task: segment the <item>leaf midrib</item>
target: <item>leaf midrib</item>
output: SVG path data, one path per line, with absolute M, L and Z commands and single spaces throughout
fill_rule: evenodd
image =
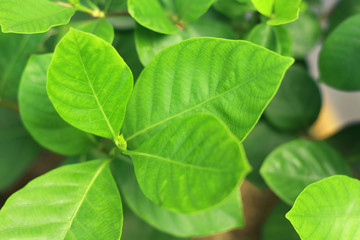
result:
M 187 163 L 181 162 L 168 158 L 160 156 L 147 153 L 140 152 L 134 151 L 128 151 L 126 152 L 130 155 L 136 155 L 154 158 L 160 161 L 168 162 L 174 164 L 179 165 L 183 167 L 191 168 L 195 168 L 201 170 L 216 172 L 221 173 L 231 173 L 236 172 L 234 169 L 234 171 L 218 169 L 214 168 L 206 167 L 202 166 L 194 165 Z
M 75 218 L 89 191 L 92 186 L 99 175 L 105 167 L 109 162 L 109 160 L 106 160 L 100 165 L 98 169 L 95 173 L 88 186 L 85 191 L 76 208 L 75 211 L 72 216 L 69 220 L 68 222 L 70 223 L 68 227 L 64 232 L 61 238 L 59 239 L 65 239 L 66 234 L 67 234 L 70 229 Z
M 113 138 L 115 139 L 116 137 L 115 131 L 113 129 L 106 114 L 105 113 L 103 107 L 100 102 L 97 95 L 96 95 L 95 91 L 91 82 L 82 57 L 79 47 L 78 39 L 76 37 L 76 40 L 77 44 L 76 44 L 79 54 L 80 61 L 84 72 L 87 78 L 89 86 L 91 90 L 97 104 L 101 112 L 108 127 L 110 131 Z

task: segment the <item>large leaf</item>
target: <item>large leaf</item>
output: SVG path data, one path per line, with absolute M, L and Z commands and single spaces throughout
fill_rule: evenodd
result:
M 266 22 L 270 25 L 279 25 L 288 23 L 294 21 L 298 18 L 300 9 L 300 6 L 301 0 L 251 0 L 257 10 L 262 14 L 271 18 Z
M 299 234 L 302 240 L 318 240 L 331 239 L 342 240 L 359 239 L 360 209 L 360 181 L 345 176 L 333 176 L 312 184 L 305 189 L 299 196 L 290 212 L 286 216 L 291 222 L 296 230 Z
M 301 13 L 298 20 L 288 24 L 284 25 L 288 30 L 290 34 L 292 42 L 291 48 L 292 52 L 292 56 L 298 59 L 304 59 L 315 46 L 319 39 L 321 35 L 321 28 L 320 24 L 318 20 L 314 14 L 310 12 Z
M 350 18 L 339 25 L 329 36 L 326 40 L 321 50 L 319 60 L 320 80 L 330 86 L 338 89 L 350 91 L 360 90 L 360 68 L 356 66 L 360 61 L 360 46 L 359 42 L 360 32 L 360 14 Z
M 341 155 L 334 149 L 325 143 L 306 140 L 294 140 L 294 141 L 284 144 L 275 149 L 266 159 L 261 168 L 260 172 L 266 182 L 275 193 L 283 200 L 290 205 L 293 204 L 296 198 L 305 187 L 312 183 L 327 177 L 338 174 L 351 175 L 351 172 L 347 164 Z
M 111 45 L 103 40 L 93 35 L 76 30 L 71 29 L 60 42 L 56 48 L 53 59 L 49 67 L 48 76 L 47 90 L 49 97 L 55 108 L 62 118 L 72 125 L 86 132 L 112 139 L 115 139 L 118 135 L 124 118 L 127 102 L 131 94 L 133 84 L 132 73 L 126 64 Z
M 17 101 L 17 96 L 18 88 L 21 77 L 21 75 L 26 64 L 27 58 L 31 53 L 36 52 L 38 48 L 44 37 L 44 34 L 31 35 L 9 34 L 11 33 L 5 34 L 0 32 L 0 89 L 0 104 L 4 99 L 13 102 Z
M 313 79 L 309 75 L 306 69 L 299 65 L 294 65 L 288 70 L 280 87 L 274 98 L 266 109 L 265 112 L 266 119 L 274 126 L 282 130 L 290 131 L 301 130 L 305 130 L 311 126 L 314 123 L 318 116 L 321 108 L 321 96 L 319 88 Z
M 41 145 L 55 152 L 66 155 L 75 155 L 85 152 L 92 147 L 95 141 L 94 137 L 73 127 L 64 121 L 56 112 L 47 95 L 46 88 L 46 73 L 52 57 L 52 53 L 45 55 L 35 55 L 30 58 L 23 74 L 19 92 L 19 101 L 20 113 L 25 126 L 31 134 Z
M 22 189 L 17 192 L 10 197 L 5 204 L 0 213 L 0 239 L 110 239 L 120 239 L 122 227 L 122 207 L 120 195 L 115 182 L 110 172 L 108 160 L 98 160 L 89 162 L 64 166 L 54 170 L 32 181 Z
M 191 0 L 128 0 L 128 7 L 130 15 L 141 25 L 156 32 L 166 34 L 171 34 L 175 33 L 182 28 L 182 23 L 189 21 L 193 21 L 195 20 L 205 13 L 215 0 L 199 0 L 195 1 Z
M 286 213 L 290 210 L 290 207 L 286 204 L 279 202 L 271 211 L 266 220 L 262 228 L 262 240 L 300 240 L 300 238 L 290 223 L 285 217 Z
M 265 188 L 266 184 L 261 176 L 259 171 L 262 164 L 268 155 L 279 145 L 294 139 L 297 136 L 286 132 L 282 132 L 275 129 L 267 122 L 264 120 L 260 120 L 258 123 L 243 142 L 244 147 L 247 157 L 252 168 L 252 171 L 247 175 L 246 179 L 250 181 L 258 187 L 261 188 Z
M 74 8 L 65 7 L 61 5 L 55 3 L 48 0 L 22 0 L 20 4 L 18 0 L 0 0 L 0 23 L 3 32 L 28 33 L 37 33 L 44 32 L 48 31 L 51 27 L 61 25 L 67 24 L 75 12 Z
M 158 54 L 147 66 L 138 79 L 129 103 L 123 128 L 124 134 L 131 149 L 138 146 L 167 125 L 174 119 L 195 112 L 206 112 L 214 114 L 226 123 L 239 139 L 243 140 L 256 123 L 266 106 L 277 90 L 287 68 L 293 63 L 293 58 L 283 57 L 265 49 L 245 41 L 239 41 L 210 38 L 196 38 L 187 40 L 167 48 Z
M 200 37 L 205 36 L 212 37 L 235 38 L 234 34 L 230 26 L 221 22 L 203 18 L 196 21 L 188 24 L 185 29 L 174 34 L 166 35 L 154 32 L 143 27 L 139 25 L 136 26 L 135 35 L 136 45 L 137 51 L 141 60 L 144 66 L 148 64 L 159 52 L 165 48 L 189 38 Z
M 7 188 L 17 180 L 33 161 L 40 151 L 40 148 L 29 135 L 22 124 L 18 113 L 14 111 L 0 107 L 0 170 L 0 192 Z
M 291 52 L 291 39 L 288 31 L 285 27 L 281 26 L 270 26 L 265 23 L 261 23 L 253 28 L 249 34 L 247 40 L 271 50 L 283 55 L 289 56 Z
M 209 208 L 220 202 L 230 195 L 250 170 L 244 151 L 237 139 L 222 122 L 211 115 L 198 113 L 181 118 L 173 122 L 135 150 L 126 152 L 132 158 L 138 183 L 146 196 L 160 206 L 169 209 L 185 213 L 195 212 Z
M 235 228 L 242 227 L 244 224 L 241 201 L 239 192 L 235 191 L 229 198 L 216 207 L 203 212 L 188 215 L 170 211 L 160 207 L 144 196 L 137 182 L 132 164 L 130 159 L 124 161 L 125 160 L 120 160 L 113 161 L 115 178 L 118 183 L 123 194 L 124 200 L 128 205 L 137 215 L 155 228 L 173 235 L 186 237 L 208 235 L 226 231 Z

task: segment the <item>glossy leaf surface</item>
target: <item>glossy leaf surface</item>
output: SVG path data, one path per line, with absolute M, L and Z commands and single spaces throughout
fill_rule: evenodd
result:
M 262 176 L 270 187 L 282 200 L 291 205 L 292 205 L 299 194 L 305 187 L 312 183 L 327 177 L 338 174 L 351 175 L 351 172 L 347 164 L 341 155 L 334 149 L 325 143 L 306 140 L 294 140 L 294 141 L 284 144 L 275 149 L 266 159 L 260 170 Z
M 17 96 L 18 88 L 23 70 L 26 64 L 28 56 L 32 53 L 37 51 L 42 40 L 43 42 L 44 34 L 29 35 L 25 35 L 6 33 L 0 33 L 0 90 L 0 104 L 4 100 L 15 102 L 17 101 Z
M 243 142 L 244 147 L 247 157 L 252 168 L 252 171 L 247 175 L 246 179 L 250 181 L 258 187 L 261 188 L 266 188 L 266 184 L 260 174 L 260 168 L 262 164 L 265 160 L 268 155 L 279 145 L 294 139 L 296 136 L 287 132 L 282 132 L 275 129 L 267 122 L 261 119 Z
M 0 107 L 0 170 L 0 193 L 16 181 L 24 172 L 35 159 L 35 158 L 39 153 L 41 149 L 32 138 L 31 138 L 22 124 L 18 113 L 12 110 Z
M 8 199 L 0 213 L 0 235 L 1 239 L 115 239 L 120 239 L 122 227 L 122 208 L 120 195 L 115 182 L 110 172 L 108 160 L 99 160 L 78 164 L 74 164 L 61 167 L 35 179 Z
M 48 0 L 22 0 L 21 4 L 16 0 L 0 0 L 0 23 L 3 32 L 26 33 L 39 33 L 48 31 L 51 27 L 61 25 L 67 24 L 75 12 L 74 8 L 66 7 L 55 3 Z
M 275 93 L 287 68 L 293 63 L 293 59 L 281 56 L 246 41 L 238 41 L 210 38 L 199 38 L 187 40 L 172 46 L 162 51 L 148 64 L 136 83 L 133 94 L 130 99 L 123 128 L 124 134 L 130 149 L 136 148 L 175 119 L 196 112 L 202 112 L 214 114 L 226 123 L 239 139 L 243 140 L 256 123 L 264 109 Z
M 287 23 L 294 21 L 298 18 L 299 14 L 301 0 L 251 0 L 257 10 L 262 14 L 270 18 L 271 19 L 266 22 L 270 25 L 279 25 Z
M 147 197 L 160 206 L 169 209 L 184 213 L 191 213 L 210 208 L 223 200 L 231 193 L 250 170 L 243 148 L 237 139 L 223 123 L 211 115 L 205 114 L 194 114 L 176 120 L 133 151 L 126 152 L 133 160 L 137 179 L 142 190 Z
M 226 231 L 232 229 L 243 226 L 244 222 L 242 214 L 242 206 L 239 192 L 234 191 L 229 198 L 214 208 L 199 213 L 191 214 L 183 214 L 167 210 L 157 205 L 144 196 L 137 182 L 132 164 L 130 158 L 125 161 L 117 159 L 113 161 L 115 178 L 123 194 L 124 200 L 132 210 L 141 218 L 155 228 L 173 235 L 187 237 L 208 235 Z
M 350 91 L 360 90 L 360 68 L 355 66 L 360 60 L 360 54 L 359 56 L 360 48 L 359 42 L 360 32 L 360 14 L 355 16 L 348 19 L 341 24 L 329 35 L 324 44 L 320 53 L 319 61 L 320 77 L 321 81 L 330 86 L 338 89 Z
M 72 125 L 86 132 L 111 139 L 114 139 L 119 133 L 124 117 L 127 103 L 132 91 L 133 80 L 131 71 L 123 60 L 112 46 L 103 40 L 93 35 L 76 30 L 71 29 L 56 47 L 53 59 L 49 67 L 48 76 L 47 90 L 49 97 L 55 108 L 62 118 Z
M 293 65 L 287 72 L 277 93 L 266 109 L 265 112 L 266 119 L 274 126 L 279 129 L 287 131 L 304 130 L 308 128 L 314 123 L 318 116 L 321 108 L 321 96 L 319 88 L 313 79 L 309 75 L 306 69 L 299 65 Z
M 23 74 L 19 92 L 19 101 L 20 113 L 25 126 L 34 138 L 43 146 L 57 153 L 68 155 L 75 155 L 85 152 L 91 148 L 95 142 L 95 138 L 89 134 L 83 132 L 71 126 L 62 119 L 55 110 L 47 95 L 46 88 L 46 73 L 49 65 L 52 58 L 52 54 L 48 54 L 44 55 L 34 55 L 30 58 Z
M 147 29 L 137 24 L 135 34 L 136 45 L 137 51 L 142 62 L 144 66 L 148 64 L 160 51 L 172 45 L 180 42 L 186 39 L 197 37 L 219 37 L 231 39 L 235 37 L 230 27 L 224 23 L 216 21 L 209 19 L 199 19 L 199 20 L 188 24 L 185 29 L 174 34 L 166 35 L 157 33 Z
M 290 212 L 286 216 L 290 221 L 300 236 L 302 240 L 313 240 L 334 239 L 341 240 L 358 239 L 360 232 L 359 226 L 360 222 L 360 184 L 359 180 L 343 176 L 332 176 L 310 185 L 300 194 Z

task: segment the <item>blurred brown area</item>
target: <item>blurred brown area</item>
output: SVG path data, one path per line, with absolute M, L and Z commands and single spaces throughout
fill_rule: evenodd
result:
M 226 233 L 205 237 L 192 239 L 195 240 L 261 240 L 261 228 L 269 212 L 272 208 L 277 202 L 278 198 L 268 189 L 262 191 L 249 182 L 245 180 L 241 186 L 241 192 L 243 204 L 245 221 L 245 227 L 241 229 L 236 230 Z
M 17 191 L 23 187 L 30 181 L 35 178 L 55 168 L 60 165 L 64 157 L 53 153 L 49 151 L 44 151 L 40 153 L 40 154 L 34 162 L 29 168 L 15 184 L 9 189 L 3 193 L 0 194 L 0 208 L 3 206 L 8 197 L 10 197 L 13 193 Z

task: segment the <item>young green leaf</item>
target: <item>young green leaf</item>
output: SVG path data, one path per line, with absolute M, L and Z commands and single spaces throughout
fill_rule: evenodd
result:
M 123 194 L 124 200 L 131 209 L 141 218 L 155 228 L 173 235 L 185 237 L 202 236 L 223 232 L 228 230 L 244 226 L 244 221 L 242 213 L 242 207 L 240 195 L 239 191 L 234 191 L 230 197 L 216 207 L 199 213 L 191 214 L 183 214 L 167 210 L 157 205 L 144 196 L 139 186 L 135 176 L 133 167 L 130 159 L 123 161 L 119 159 L 118 161 L 113 161 L 114 167 L 114 176 Z M 122 156 L 123 158 L 127 156 Z
M 78 22 L 74 24 L 73 23 L 73 27 L 79 30 L 93 34 L 101 38 L 111 44 L 113 42 L 114 38 L 114 29 L 112 25 L 105 19 L 99 19 L 92 21 Z
M 221 22 L 203 18 L 196 21 L 188 24 L 185 29 L 174 34 L 165 35 L 154 32 L 143 27 L 139 25 L 136 26 L 135 32 L 136 48 L 139 55 L 140 59 L 144 66 L 145 66 L 162 50 L 172 45 L 180 42 L 186 39 L 197 37 L 205 36 L 212 37 L 221 37 L 230 39 L 235 37 L 230 26 Z
M 280 201 L 271 211 L 266 220 L 262 228 L 262 240 L 300 240 L 299 236 L 285 216 L 290 209 L 288 205 Z
M 261 119 L 243 142 L 244 148 L 248 159 L 251 166 L 253 170 L 247 175 L 246 179 L 250 181 L 258 187 L 261 188 L 266 188 L 266 184 L 261 176 L 259 171 L 262 164 L 268 155 L 279 145 L 292 140 L 296 138 L 296 135 L 286 132 L 282 132 L 275 129 L 267 122 Z
M 348 19 L 339 25 L 329 36 L 326 40 L 321 50 L 319 58 L 320 80 L 326 84 L 332 87 L 343 90 L 352 91 L 360 90 L 360 81 L 357 80 L 360 78 L 360 68 L 356 66 L 360 60 L 360 54 L 359 56 L 360 46 L 358 40 L 360 36 L 360 14 Z
M 48 70 L 48 74 L 47 91 L 50 99 L 59 115 L 66 121 L 72 125 L 86 132 L 111 139 L 115 139 L 118 135 L 124 118 L 127 103 L 132 91 L 133 83 L 133 79 L 131 71 L 123 60 L 112 46 L 103 40 L 93 35 L 76 30 L 71 29 L 60 42 L 56 48 L 53 59 Z
M 239 139 L 243 140 L 256 123 L 268 103 L 276 92 L 287 69 L 293 62 L 292 58 L 284 57 L 248 42 L 239 40 L 228 40 L 212 38 L 193 38 L 167 48 L 159 53 L 146 67 L 137 81 L 133 94 L 129 102 L 123 128 L 124 135 L 130 148 L 136 148 L 175 119 L 196 112 L 202 112 L 214 114 L 226 123 Z
M 230 195 L 250 170 L 245 154 L 242 147 L 236 138 L 223 123 L 211 115 L 198 113 L 190 115 L 175 121 L 159 132 L 153 137 L 134 150 L 125 152 L 132 158 L 137 179 L 140 186 L 145 195 L 151 200 L 162 207 L 184 213 L 190 213 L 207 209 L 220 202 Z
M 0 104 L 4 100 L 15 102 L 17 101 L 17 95 L 19 83 L 21 78 L 21 74 L 26 64 L 27 59 L 29 54 L 37 51 L 40 45 L 44 38 L 44 34 L 28 35 L 11 34 L 9 33 L 5 34 L 0 32 L 0 74 Z
M 257 10 L 262 14 L 270 18 L 271 19 L 266 22 L 270 25 L 279 25 L 288 23 L 294 21 L 298 18 L 300 9 L 301 0 L 251 0 Z
M 115 182 L 110 172 L 108 160 L 96 160 L 79 164 L 74 164 L 61 167 L 33 180 L 27 185 L 9 198 L 0 212 L 0 239 L 120 239 L 123 219 L 121 199 Z
M 306 140 L 294 140 L 294 141 L 284 144 L 275 149 L 266 159 L 261 168 L 260 172 L 266 182 L 270 187 L 282 200 L 291 205 L 292 205 L 299 194 L 305 187 L 312 183 L 327 177 L 338 174 L 351 175 L 352 174 L 347 164 L 341 155 L 334 149 L 325 143 Z
M 291 53 L 291 39 L 288 31 L 285 27 L 281 26 L 270 26 L 265 23 L 261 23 L 253 28 L 249 34 L 247 40 L 283 55 L 289 56 Z
M 266 109 L 264 114 L 267 120 L 276 128 L 287 131 L 305 130 L 308 128 L 314 123 L 318 116 L 321 108 L 321 94 L 319 88 L 313 79 L 309 75 L 306 69 L 299 65 L 294 65 L 288 70 L 280 87 L 274 98 Z
M 22 124 L 18 113 L 12 110 L 0 107 L 0 170 L 0 193 L 16 181 L 20 177 L 33 161 L 40 151 L 40 148 L 29 135 Z
M 48 31 L 51 27 L 61 25 L 67 24 L 75 13 L 75 9 L 70 7 L 66 7 L 55 3 L 48 0 L 24 0 L 20 2 L 16 0 L 0 0 L 0 23 L 3 32 L 26 33 L 39 33 Z
M 34 55 L 30 58 L 23 74 L 19 92 L 19 104 L 20 112 L 24 125 L 35 139 L 43 146 L 55 152 L 66 155 L 73 155 L 80 154 L 85 152 L 94 145 L 95 138 L 89 134 L 83 132 L 71 126 L 62 119 L 55 110 L 47 95 L 46 88 L 46 73 L 49 65 L 52 58 L 52 54 L 48 54 L 44 55 Z
M 290 221 L 300 236 L 302 240 L 317 240 L 332 239 L 343 240 L 358 239 L 360 234 L 359 230 L 360 218 L 360 184 L 359 180 L 344 176 L 332 176 L 310 185 L 299 195 L 292 209 L 288 212 L 286 216 Z

